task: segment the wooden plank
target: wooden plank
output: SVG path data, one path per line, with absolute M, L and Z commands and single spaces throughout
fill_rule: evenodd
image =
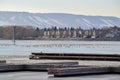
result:
M 50 53 L 44 53 L 46 54 L 42 53 L 32 53 L 32 55 L 30 55 L 30 59 L 58 59 L 71 60 L 107 60 L 116 61 L 120 61 L 120 55 L 109 55 L 105 54 L 107 55 L 103 54 L 105 55 L 101 54 L 64 54 L 60 53 L 62 54 L 58 53 L 54 53 L 56 54 Z

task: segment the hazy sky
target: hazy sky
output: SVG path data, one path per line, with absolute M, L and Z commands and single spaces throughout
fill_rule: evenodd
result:
M 69 13 L 76 14 L 89 15 L 93 15 L 114 16 L 120 17 L 120 0 L 0 0 L 0 11 L 24 11 L 36 13 L 36 12 L 45 13 Z

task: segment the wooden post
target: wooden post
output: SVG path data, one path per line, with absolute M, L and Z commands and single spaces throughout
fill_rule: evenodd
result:
M 16 34 L 15 29 L 17 27 L 13 26 L 13 45 L 15 45 L 15 32 Z

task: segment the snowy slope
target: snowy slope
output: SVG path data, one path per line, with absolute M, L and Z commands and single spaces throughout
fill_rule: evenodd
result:
M 76 15 L 70 14 L 54 13 L 36 13 L 20 12 L 10 12 L 0 11 L 0 25 L 14 25 L 12 24 L 19 25 L 30 25 L 35 27 L 39 27 L 41 28 L 54 26 L 63 27 L 77 27 L 81 26 L 83 28 L 100 27 L 107 26 L 120 26 L 120 18 L 115 17 L 101 16 L 92 16 Z

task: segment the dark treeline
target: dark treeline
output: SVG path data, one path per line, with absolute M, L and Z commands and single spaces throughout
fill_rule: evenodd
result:
M 29 37 L 33 37 L 33 36 L 35 29 L 33 27 L 29 26 L 24 26 L 26 27 L 20 26 L 16 26 L 15 29 L 16 35 L 16 39 L 25 39 Z M 12 39 L 13 35 L 13 26 L 3 26 L 5 27 L 0 26 L 0 39 Z
M 93 40 L 97 39 L 95 40 L 99 39 L 97 40 L 101 39 L 100 40 L 108 39 L 111 40 L 109 39 L 113 40 L 112 39 L 116 40 L 120 40 L 120 28 L 116 26 L 112 27 L 106 27 L 99 29 L 94 28 L 90 29 L 81 29 L 80 27 L 78 28 L 65 28 L 67 27 L 63 28 L 59 28 L 55 27 L 40 29 L 41 28 L 35 28 L 31 26 L 15 26 L 15 33 L 16 39 L 21 40 L 31 40 L 40 39 L 38 40 L 43 39 L 83 39 L 84 41 L 84 39 L 88 40 L 86 39 L 90 40 L 95 39 Z M 13 35 L 13 26 L 0 26 L 0 39 L 12 39 Z

